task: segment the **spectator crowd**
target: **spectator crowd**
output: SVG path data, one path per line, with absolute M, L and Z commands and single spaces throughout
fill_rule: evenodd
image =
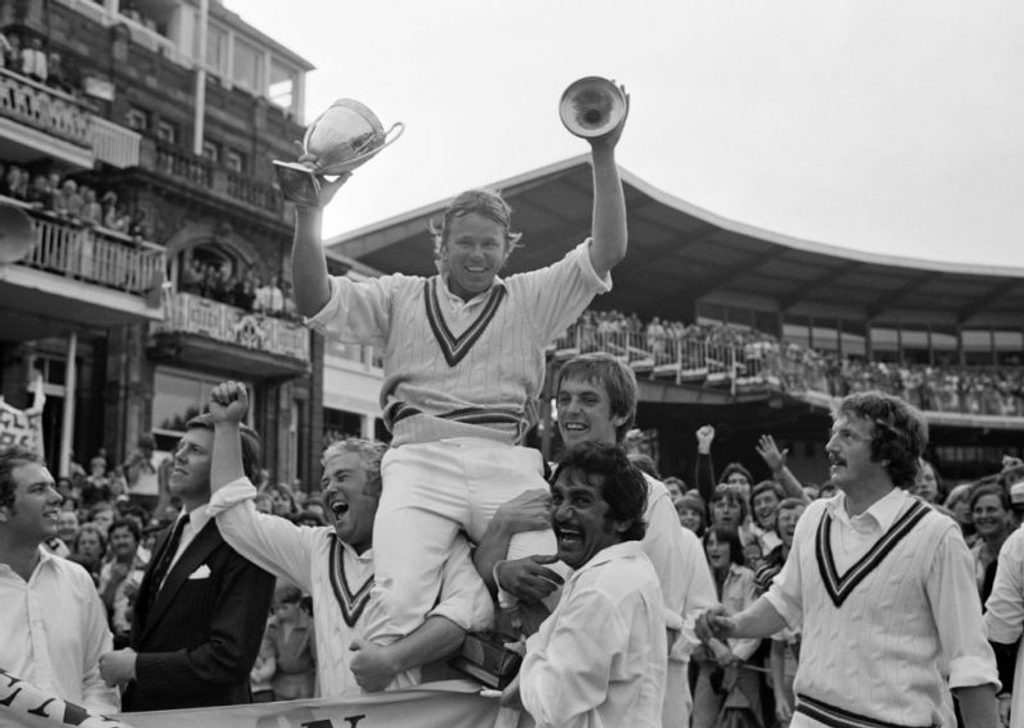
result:
M 1024 417 L 1024 371 L 1019 366 L 985 367 L 869 361 L 861 357 L 820 351 L 748 328 L 721 324 L 684 323 L 655 317 L 645 323 L 635 314 L 626 315 L 620 312 L 587 310 L 555 345 L 556 349 L 584 352 L 606 351 L 620 357 L 639 373 L 649 373 L 653 376 L 678 376 L 680 383 L 735 386 L 740 389 L 767 388 L 788 392 L 816 392 L 839 398 L 854 392 L 877 390 L 900 397 L 919 409 L 973 415 Z

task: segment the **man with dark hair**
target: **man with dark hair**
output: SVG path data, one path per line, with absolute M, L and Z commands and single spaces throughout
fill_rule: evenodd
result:
M 592 442 L 573 446 L 555 472 L 552 489 L 551 522 L 558 542 L 558 557 L 574 570 L 553 613 L 526 642 L 526 653 L 519 675 L 502 696 L 506 705 L 521 704 L 540 726 L 590 725 L 660 727 L 667 666 L 667 644 L 661 592 L 654 568 L 640 546 L 646 527 L 643 518 L 648 489 L 642 473 L 631 464 L 621 447 Z
M 687 676 L 689 656 L 698 643 L 692 630 L 698 613 L 716 603 L 715 589 L 700 540 L 691 531 L 682 528 L 667 488 L 654 477 L 645 479 L 647 487 L 647 502 L 644 518 L 648 529 L 640 545 L 653 565 L 660 582 L 670 651 L 663 718 L 664 728 L 687 728 L 692 702 Z M 637 406 L 637 385 L 635 375 L 629 367 L 608 353 L 598 352 L 578 356 L 566 362 L 558 372 L 555 389 L 559 431 L 566 448 L 589 442 L 619 447 L 633 424 Z M 548 597 L 562 581 L 561 577 L 545 565 L 555 559 L 541 555 L 524 559 L 500 562 L 493 569 L 495 579 L 506 589 L 525 602 Z M 489 547 L 482 541 L 477 558 L 478 565 L 487 565 L 479 553 Z M 504 554 L 500 541 L 493 541 L 500 555 Z
M 99 582 L 97 587 L 107 611 L 109 622 L 114 632 L 116 647 L 127 647 L 132 617 L 132 606 L 149 559 L 140 552 L 141 528 L 134 518 L 121 518 L 115 520 L 108 529 L 108 547 L 114 558 L 104 563 L 100 570 Z
M 105 612 L 90 576 L 82 567 L 48 552 L 41 544 L 56 534 L 61 500 L 53 478 L 36 452 L 14 445 L 0 450 L 0 660 L 5 671 L 59 697 L 99 713 L 114 713 L 121 707 L 118 692 L 104 685 L 99 669 L 99 657 L 112 646 L 112 637 L 107 626 Z
M 125 711 L 159 710 L 250 703 L 249 672 L 257 656 L 273 592 L 274 577 L 243 558 L 225 542 L 206 506 L 211 496 L 211 461 L 214 438 L 213 421 L 207 413 L 186 422 L 187 431 L 175 448 L 169 480 L 170 493 L 182 499 L 183 512 L 158 543 L 136 597 L 130 647 L 103 655 L 100 669 L 109 684 L 126 686 L 123 697 Z M 254 477 L 259 465 L 260 439 L 252 429 L 241 425 L 242 458 L 247 475 Z
M 797 702 L 791 728 L 899 725 L 952 727 L 956 725 L 950 691 L 957 698 L 965 728 L 996 726 L 995 689 L 998 685 L 994 653 L 986 641 L 970 553 L 955 522 L 906 491 L 913 486 L 918 460 L 927 442 L 927 428 L 922 415 L 904 401 L 876 391 L 849 395 L 839 403 L 826 449 L 831 463 L 830 480 L 839 490 L 837 497 L 812 502 L 798 521 L 789 557 L 767 593 L 742 612 L 728 616 L 720 605 L 708 611 L 697 622 L 702 638 L 765 637 L 782 629 L 802 627 L 803 636 L 794 687 Z

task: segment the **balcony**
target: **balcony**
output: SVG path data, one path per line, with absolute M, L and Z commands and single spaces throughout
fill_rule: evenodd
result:
M 83 168 L 91 168 L 93 163 L 92 142 L 92 126 L 93 114 L 82 104 L 70 95 L 4 69 L 0 68 L 0 152 L 7 161 L 25 162 L 44 157 L 57 157 L 69 164 Z
M 100 228 L 83 227 L 8 198 L 0 198 L 0 204 L 21 209 L 27 218 L 30 240 L 26 242 L 26 252 L 16 261 L 0 267 L 0 309 L 5 313 L 0 319 L 0 338 L 24 340 L 84 327 L 106 327 L 157 319 L 162 316 L 158 296 L 166 265 L 165 250 L 160 246 Z M 13 228 L 6 231 L 5 245 L 16 246 L 19 242 Z
M 271 376 L 294 376 L 308 371 L 310 356 L 310 335 L 305 327 L 292 321 L 250 312 L 189 293 L 168 291 L 164 295 L 164 320 L 152 325 L 150 353 L 156 359 L 193 364 L 200 363 L 227 373 L 237 373 L 260 378 Z
M 197 188 L 220 199 L 242 205 L 250 209 L 258 210 L 280 220 L 284 220 L 284 203 L 279 191 L 273 186 L 253 181 L 249 175 L 224 168 L 202 157 L 168 143 L 147 141 L 146 147 L 150 150 L 150 154 L 143 154 L 141 165 L 190 188 Z

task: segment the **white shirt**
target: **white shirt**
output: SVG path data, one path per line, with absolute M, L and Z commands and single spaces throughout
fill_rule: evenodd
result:
M 658 576 L 637 541 L 629 541 L 604 548 L 568 579 L 557 607 L 526 642 L 526 653 L 519 677 L 522 703 L 540 728 L 623 728 L 660 728 L 667 666 L 667 644 Z
M 950 688 L 998 683 L 993 651 L 986 641 L 970 553 L 954 520 L 926 507 L 922 518 L 895 544 L 879 541 L 920 500 L 897 487 L 860 515 L 849 517 L 844 494 L 811 503 L 797 524 L 791 554 L 765 597 L 793 629 L 802 627 L 803 639 L 794 687 L 795 693 L 884 722 L 913 726 L 955 726 Z M 830 554 L 839 586 L 822 577 L 824 554 Z M 790 728 L 826 725 L 803 714 L 796 713 Z M 849 589 L 851 569 L 860 559 L 864 579 Z M 831 519 L 828 539 L 818 535 L 826 513 Z M 838 606 L 830 589 L 846 595 Z M 824 545 L 821 560 L 815 546 L 819 538 Z
M 1005 541 L 999 553 L 997 568 L 992 591 L 985 606 L 984 620 L 989 640 L 1005 644 L 1012 644 L 1019 641 L 1024 633 L 1024 530 L 1017 528 Z M 1011 720 L 1010 728 L 1024 728 L 1024 648 L 1019 648 L 1012 690 Z M 1007 693 L 1007 686 L 1003 686 L 1003 691 Z
M 645 474 L 648 490 L 648 501 L 644 516 L 647 529 L 641 545 L 653 565 L 661 587 L 667 627 L 680 633 L 674 644 L 670 646 L 672 661 L 685 661 L 699 642 L 694 631 L 696 619 L 702 611 L 717 603 L 714 584 L 700 540 L 690 531 L 681 526 L 669 492 L 663 483 Z
M 300 527 L 281 517 L 258 513 L 253 505 L 256 489 L 246 477 L 228 484 L 214 493 L 206 511 L 217 518 L 217 525 L 225 541 L 241 555 L 276 576 L 293 582 L 313 597 L 319 697 L 328 697 L 360 691 L 350 668 L 351 653 L 349 646 L 354 638 L 365 638 L 365 611 L 369 601 L 374 576 L 372 549 L 359 554 L 336 536 L 332 527 Z M 494 615 L 491 600 L 470 559 L 468 541 L 459 537 L 444 568 L 441 601 L 427 616 L 443 616 L 467 630 L 479 630 L 490 626 Z
M 112 637 L 107 625 L 105 610 L 90 576 L 82 567 L 39 548 L 39 561 L 27 583 L 6 564 L 0 562 L 0 663 L 11 675 L 24 679 L 39 688 L 98 713 L 111 714 L 120 711 L 120 695 L 116 688 L 107 687 L 100 676 L 98 665 L 99 657 L 112 649 Z M 0 717 L 0 726 L 14 725 Z

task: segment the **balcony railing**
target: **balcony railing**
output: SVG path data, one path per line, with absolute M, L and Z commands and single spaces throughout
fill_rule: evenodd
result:
M 212 191 L 214 176 L 214 168 L 212 163 L 205 159 L 165 143 L 158 142 L 156 148 L 156 163 L 158 171 L 193 185 L 197 185 Z
M 92 120 L 92 147 L 95 160 L 121 169 L 139 166 L 141 135 L 131 130 L 98 117 L 94 116 Z
M 165 142 L 156 142 L 155 164 L 157 171 L 191 185 L 198 186 L 213 194 L 267 211 L 279 217 L 283 214 L 283 200 L 279 192 L 272 186 L 254 181 L 246 174 L 225 169 L 204 158 Z
M 135 240 L 119 233 L 101 228 L 86 228 L 63 221 L 45 212 L 26 210 L 31 218 L 35 237 L 35 245 L 20 264 L 54 273 L 86 282 L 105 286 L 141 296 L 159 287 L 163 281 L 166 259 L 164 248 L 151 243 Z
M 300 324 L 278 318 L 252 313 L 230 305 L 221 303 L 192 294 L 168 291 L 164 298 L 165 315 L 163 323 L 153 324 L 153 333 L 182 333 L 195 335 L 309 362 L 309 331 Z
M 0 115 L 7 117 L 82 147 L 92 148 L 91 126 L 93 115 L 71 96 L 62 92 L 0 68 Z
M 548 349 L 557 362 L 586 352 L 609 352 L 640 375 L 673 381 L 677 384 L 727 389 L 733 394 L 779 391 L 801 395 L 840 396 L 856 391 L 881 390 L 900 397 L 926 412 L 948 413 L 966 417 L 1024 418 L 1024 401 L 1019 370 L 991 368 L 908 366 L 856 361 L 839 362 L 795 344 L 751 336 L 742 341 L 721 332 L 672 336 L 653 336 L 637 330 L 600 332 L 591 327 L 574 325 Z

